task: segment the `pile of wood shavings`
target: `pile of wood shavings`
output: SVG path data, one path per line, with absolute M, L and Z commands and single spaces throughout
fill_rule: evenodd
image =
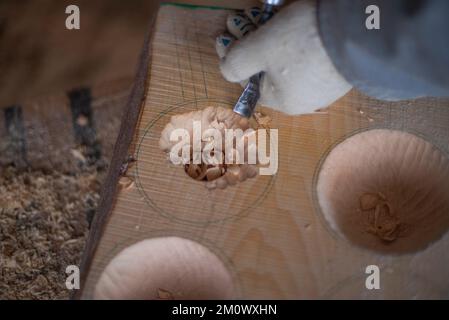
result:
M 66 275 L 65 270 L 68 265 L 78 265 L 81 257 L 87 235 L 88 225 L 86 214 L 93 215 L 98 204 L 100 184 L 95 170 L 69 175 L 53 172 L 34 171 L 30 172 L 20 172 L 13 167 L 7 167 L 0 177 L 0 299 L 63 299 L 68 298 L 70 293 L 65 286 Z

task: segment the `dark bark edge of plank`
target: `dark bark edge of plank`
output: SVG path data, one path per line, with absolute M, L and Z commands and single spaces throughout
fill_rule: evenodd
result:
M 73 292 L 71 299 L 80 299 L 82 296 L 90 266 L 99 242 L 102 236 L 106 224 L 114 206 L 117 187 L 122 165 L 127 159 L 129 148 L 132 142 L 135 130 L 146 95 L 147 84 L 148 80 L 151 43 L 153 30 L 158 11 L 158 4 L 153 11 L 143 47 L 139 60 L 137 72 L 131 93 L 126 106 L 113 154 L 107 177 L 102 187 L 101 198 L 98 209 L 93 221 L 86 244 L 81 263 L 80 272 L 80 279 L 81 289 Z

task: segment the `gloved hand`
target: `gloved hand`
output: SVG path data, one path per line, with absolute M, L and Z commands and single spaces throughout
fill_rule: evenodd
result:
M 228 31 L 239 39 L 231 44 L 232 37 L 222 36 L 217 38 L 217 51 L 223 58 L 220 66 L 223 76 L 230 82 L 241 82 L 261 71 L 266 71 L 261 86 L 261 97 L 259 103 L 289 114 L 297 114 L 308 113 L 329 105 L 344 95 L 351 89 L 351 85 L 339 74 L 326 52 L 319 35 L 316 10 L 317 5 L 315 0 L 306 0 L 295 2 L 284 8 L 269 21 L 254 31 L 250 24 L 257 21 L 257 8 L 252 8 L 246 11 L 247 17 L 241 14 L 230 16 L 227 21 Z

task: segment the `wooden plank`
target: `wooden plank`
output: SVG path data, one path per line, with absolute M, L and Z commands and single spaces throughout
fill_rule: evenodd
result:
M 176 236 L 193 240 L 207 247 L 221 259 L 232 276 L 239 298 L 447 298 L 449 280 L 448 233 L 423 251 L 402 255 L 385 255 L 362 249 L 333 232 L 323 217 L 316 200 L 316 175 L 322 161 L 332 147 L 355 133 L 375 128 L 386 128 L 413 132 L 434 144 L 447 156 L 449 152 L 449 104 L 448 100 L 422 99 L 392 103 L 378 101 L 367 97 L 354 90 L 325 110 L 303 116 L 290 116 L 262 107 L 258 108 L 272 119 L 271 127 L 279 129 L 279 170 L 275 176 L 259 176 L 224 190 L 207 191 L 202 184 L 191 180 L 183 171 L 168 164 L 158 144 L 161 131 L 172 115 L 211 106 L 231 107 L 241 92 L 241 86 L 227 82 L 221 77 L 214 48 L 215 37 L 223 30 L 227 10 L 191 9 L 166 5 L 160 8 L 152 38 L 151 51 L 143 51 L 150 61 L 141 65 L 148 77 L 139 79 L 145 84 L 146 92 L 138 122 L 134 112 L 139 109 L 138 97 L 130 110 L 132 119 L 125 119 L 119 139 L 101 204 L 83 263 L 83 285 L 82 298 L 91 298 L 100 275 L 114 256 L 125 248 L 143 239 L 165 236 Z M 117 189 L 120 167 L 128 155 L 133 155 L 137 161 L 126 173 L 136 182 L 131 188 Z M 375 264 L 382 270 L 381 290 L 366 290 L 365 267 Z

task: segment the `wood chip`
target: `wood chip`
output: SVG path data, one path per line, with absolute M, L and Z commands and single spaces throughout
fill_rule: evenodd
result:
M 375 208 L 379 202 L 380 200 L 380 196 L 379 198 L 378 194 L 370 193 L 364 193 L 360 198 L 360 206 L 361 210 L 370 210 Z

